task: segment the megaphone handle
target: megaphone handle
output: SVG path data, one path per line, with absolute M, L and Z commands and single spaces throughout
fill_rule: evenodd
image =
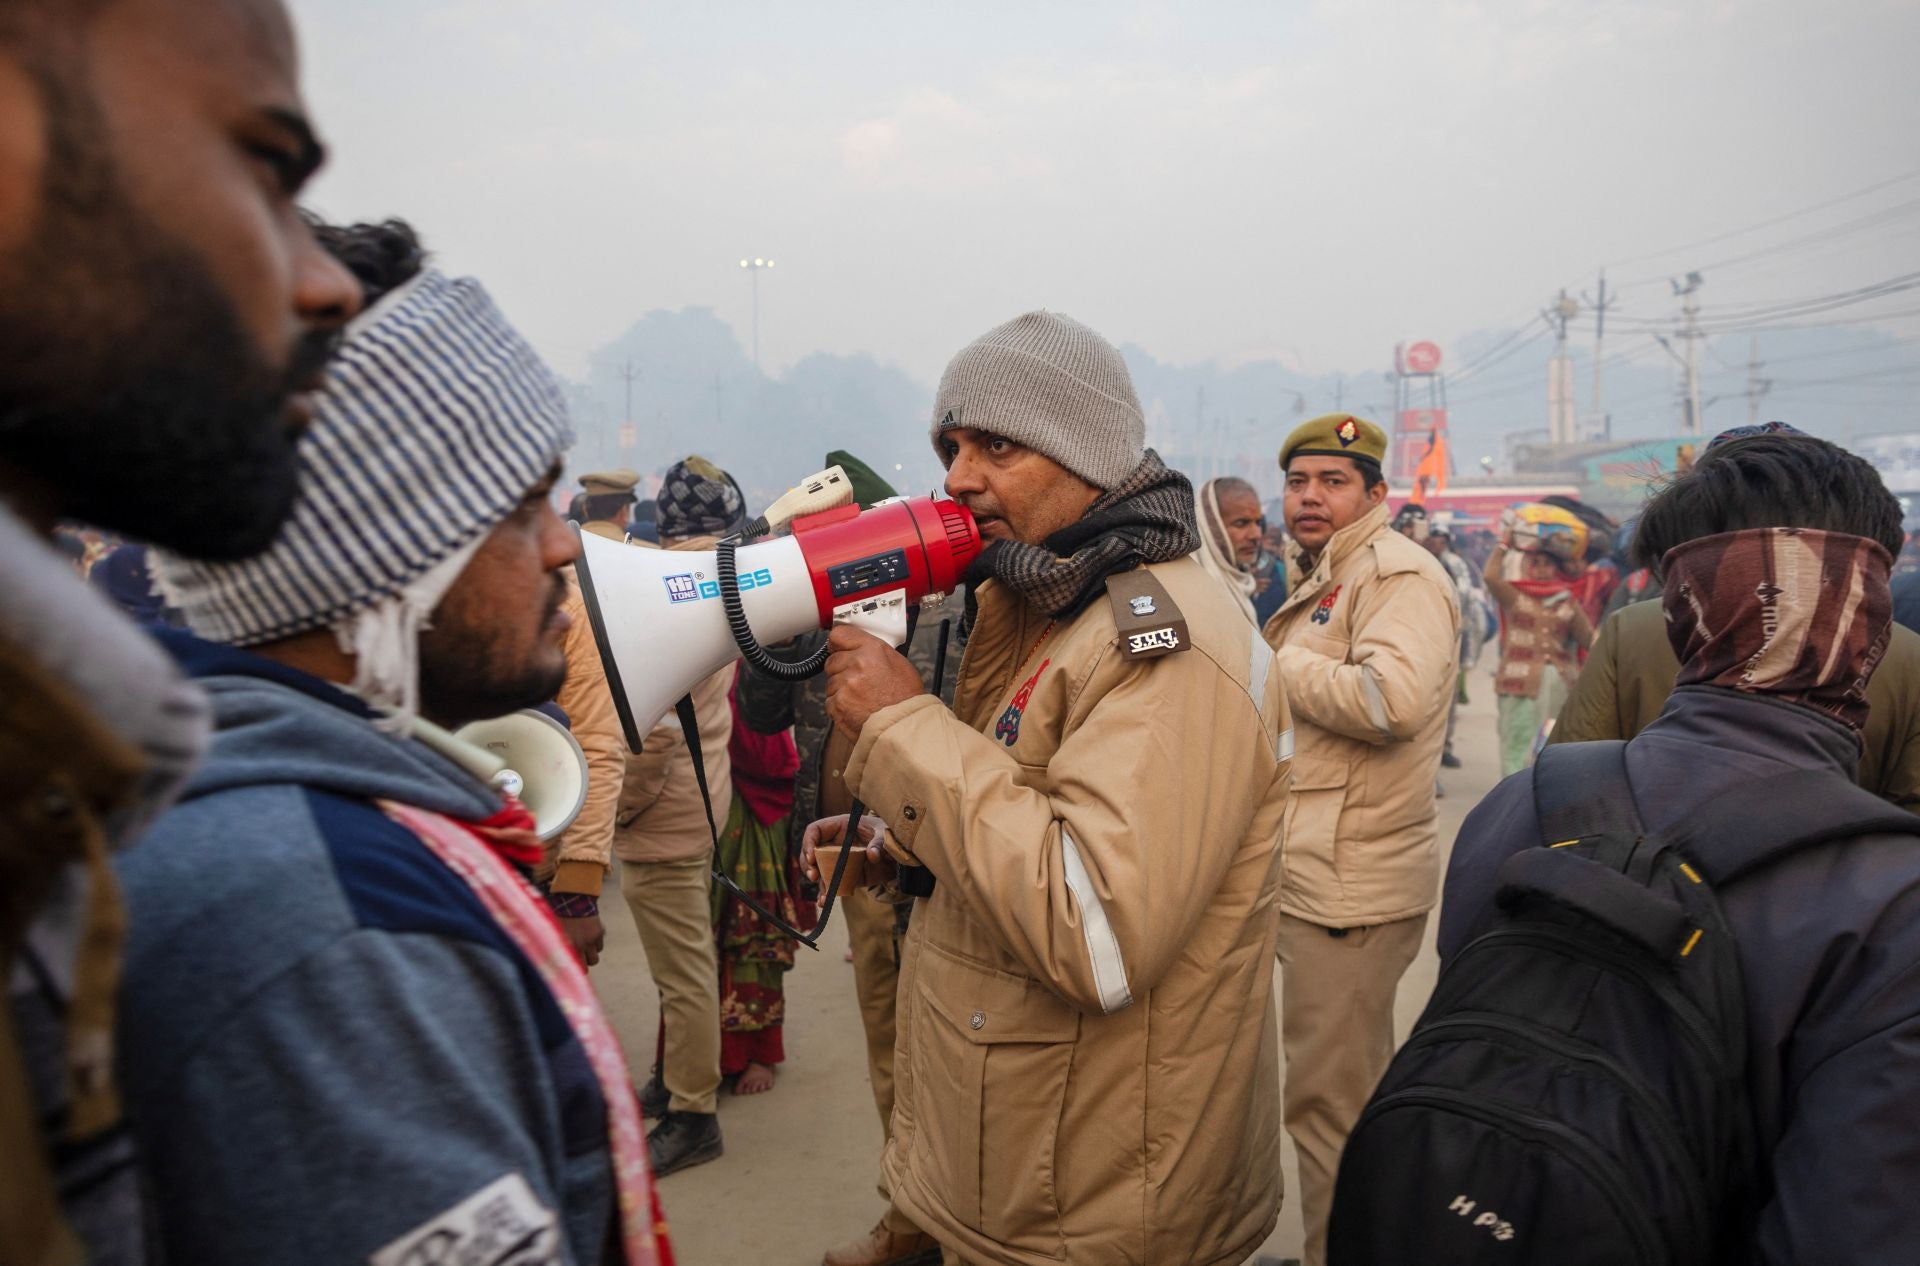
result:
M 688 748 L 710 829 L 713 851 L 710 869 L 715 880 L 733 896 L 783 934 L 812 949 L 818 950 L 817 941 L 825 930 L 851 850 L 842 849 L 834 869 L 815 927 L 811 933 L 802 932 L 785 921 L 781 916 L 765 908 L 724 873 L 719 858 L 720 847 L 709 784 L 706 775 L 695 707 L 690 693 L 676 701 L 675 710 Z M 865 806 L 856 800 L 853 805 L 854 816 L 850 820 L 856 825 L 865 812 Z

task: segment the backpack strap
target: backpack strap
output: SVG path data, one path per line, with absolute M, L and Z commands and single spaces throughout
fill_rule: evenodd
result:
M 1809 770 L 1737 783 L 1708 801 L 1665 838 L 1699 867 L 1716 886 L 1723 885 L 1804 849 L 1864 835 L 1883 834 L 1920 835 L 1920 817 L 1894 806 L 1829 770 Z
M 1532 769 L 1531 783 L 1543 844 L 1550 848 L 1597 837 L 1603 842 L 1594 850 L 1595 859 L 1620 870 L 1645 832 L 1626 773 L 1624 741 L 1610 740 L 1547 746 L 1540 753 Z

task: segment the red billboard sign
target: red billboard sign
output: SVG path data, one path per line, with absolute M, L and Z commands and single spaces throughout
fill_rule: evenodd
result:
M 1423 375 L 1437 373 L 1442 362 L 1442 355 L 1437 343 L 1423 340 L 1400 345 L 1398 359 L 1398 371 L 1404 375 Z

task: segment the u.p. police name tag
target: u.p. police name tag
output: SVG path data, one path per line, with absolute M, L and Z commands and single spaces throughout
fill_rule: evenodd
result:
M 1154 575 L 1144 567 L 1109 577 L 1108 593 L 1123 656 L 1130 659 L 1152 658 L 1184 650 L 1190 643 L 1187 623 L 1183 614 Z

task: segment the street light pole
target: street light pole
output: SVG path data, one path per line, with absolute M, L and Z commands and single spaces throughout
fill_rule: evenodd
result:
M 752 337 L 753 357 L 757 371 L 760 367 L 759 338 L 758 275 L 761 270 L 774 268 L 775 264 L 773 260 L 756 257 L 751 259 L 740 259 L 740 267 L 750 272 L 752 295 Z

